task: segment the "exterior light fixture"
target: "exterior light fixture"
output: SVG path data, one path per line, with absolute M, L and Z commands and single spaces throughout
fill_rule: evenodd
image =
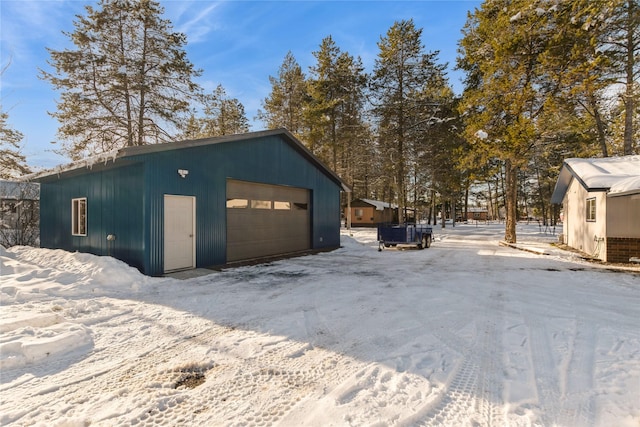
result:
M 177 171 L 181 178 L 187 178 L 185 177 L 189 174 L 189 170 L 183 169 L 178 169 Z

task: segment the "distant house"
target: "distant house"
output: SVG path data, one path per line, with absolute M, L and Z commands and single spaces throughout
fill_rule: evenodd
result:
M 631 258 L 640 258 L 640 154 L 632 156 L 582 159 L 574 158 L 565 160 L 560 172 L 551 201 L 557 204 L 562 203 L 564 216 L 563 225 L 564 233 L 563 238 L 565 244 L 606 262 L 629 262 Z
M 467 216 L 466 220 L 471 221 L 487 221 L 488 219 L 488 210 L 487 208 L 477 207 L 468 207 L 467 210 Z
M 355 227 L 374 227 L 382 223 L 397 222 L 398 218 L 398 209 L 397 205 L 375 200 L 365 199 L 358 199 L 351 202 L 351 225 Z M 345 207 L 345 217 L 348 217 L 347 207 Z
M 340 193 L 349 189 L 338 176 L 321 162 L 288 131 L 280 129 L 245 134 L 144 146 L 130 147 L 33 176 L 41 185 L 41 246 L 111 256 L 123 260 L 148 275 L 161 275 L 167 272 L 202 267 L 216 266 L 314 250 L 330 250 L 340 246 Z
M 18 245 L 36 245 L 38 241 L 39 227 L 39 185 L 35 183 L 19 182 L 0 180 L 0 245 L 7 247 Z

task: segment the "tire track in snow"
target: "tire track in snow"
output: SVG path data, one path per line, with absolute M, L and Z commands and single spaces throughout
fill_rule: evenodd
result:
M 117 405 L 117 401 L 123 401 L 132 390 L 140 389 L 133 401 L 151 400 L 157 385 L 153 385 L 145 389 L 145 384 L 155 382 L 151 379 L 160 364 L 176 361 L 176 354 L 187 357 L 194 344 L 189 340 L 196 335 L 207 341 L 226 332 L 227 328 L 214 326 L 207 330 L 181 330 L 179 321 L 174 321 L 173 315 L 180 317 L 180 313 L 168 314 L 166 310 L 158 308 L 163 314 L 159 318 L 149 317 L 123 306 L 121 302 L 104 299 L 100 305 L 99 317 L 106 321 L 92 324 L 94 339 L 94 349 L 82 357 L 73 354 L 53 361 L 54 366 L 69 366 L 57 373 L 51 373 L 51 366 L 34 366 L 34 372 L 45 372 L 41 378 L 36 377 L 12 388 L 12 401 L 21 406 L 29 401 L 29 408 L 21 407 L 18 412 L 7 406 L 2 410 L 16 414 L 9 422 L 19 421 L 28 424 L 40 419 L 56 419 L 74 412 L 89 419 L 94 419 L 92 412 L 82 415 L 86 408 L 99 408 L 105 404 Z M 137 324 L 145 316 L 149 321 L 140 329 L 131 330 L 124 336 L 122 325 L 128 323 L 128 318 L 135 319 Z M 95 394 L 78 399 L 79 391 L 87 389 L 87 382 L 91 383 Z M 38 386 L 45 378 L 48 383 L 55 382 L 57 386 L 43 388 Z M 162 335 L 146 330 L 150 328 L 163 328 L 166 333 Z M 76 320 L 91 319 L 95 312 Z M 69 375 L 74 381 L 65 380 Z M 73 372 L 85 372 L 82 376 Z M 105 311 L 111 315 L 104 316 Z
M 463 355 L 463 359 L 452 374 L 452 378 L 442 392 L 440 401 L 425 410 L 419 425 L 428 426 L 459 425 L 462 419 L 472 420 L 473 425 L 484 426 L 501 425 L 504 416 L 502 409 L 501 385 L 498 375 L 499 364 L 502 352 L 502 331 L 504 298 L 502 292 L 495 292 L 489 295 L 488 303 L 480 315 L 477 324 L 477 340 L 473 343 L 469 343 L 458 336 L 454 331 L 442 324 L 441 329 L 434 333 L 444 344 Z
M 538 404 L 542 425 L 591 426 L 595 424 L 595 397 L 593 393 L 593 378 L 595 366 L 595 348 L 596 332 L 593 324 L 588 324 L 579 318 L 575 321 L 571 336 L 567 338 L 568 349 L 566 354 L 558 354 L 565 359 L 557 363 L 553 356 L 560 351 L 552 342 L 552 337 L 544 319 L 552 317 L 539 314 L 524 313 L 524 319 L 529 331 L 529 344 L 538 398 Z
M 593 324 L 588 324 L 581 320 L 577 320 L 571 351 L 571 357 L 566 376 L 566 389 L 565 393 L 569 398 L 563 401 L 567 402 L 560 420 L 561 425 L 588 426 L 594 425 L 595 419 L 595 403 L 593 393 L 593 382 L 595 354 L 594 353 L 596 334 Z
M 541 319 L 542 314 L 536 314 L 524 313 L 525 323 L 528 329 L 529 337 L 529 346 L 533 367 L 535 382 L 540 410 L 540 417 L 542 425 L 555 425 L 561 417 L 561 401 L 560 378 L 554 375 L 556 363 L 553 357 L 553 349 L 551 345 L 549 333 L 545 323 Z
M 504 417 L 502 397 L 501 393 L 502 385 L 498 377 L 498 372 L 502 366 L 503 342 L 502 334 L 504 322 L 504 293 L 497 291 L 490 294 L 490 304 L 485 312 L 484 331 L 479 331 L 482 338 L 481 352 L 479 352 L 480 358 L 479 380 L 477 386 L 477 395 L 480 399 L 476 401 L 476 409 L 480 417 L 480 424 L 490 426 L 500 424 Z

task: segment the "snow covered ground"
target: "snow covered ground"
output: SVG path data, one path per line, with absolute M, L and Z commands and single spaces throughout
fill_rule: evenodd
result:
M 343 230 L 342 249 L 327 253 L 222 271 L 187 279 L 145 277 L 114 258 L 23 247 L 0 249 L 0 369 L 0 421 L 1 425 L 80 426 L 199 426 L 328 425 L 426 426 L 640 426 L 640 269 L 616 270 L 589 263 L 547 244 L 558 239 L 534 226 L 518 225 L 518 236 L 524 251 L 498 245 L 504 225 L 439 227 L 431 249 L 377 251 L 374 229 Z

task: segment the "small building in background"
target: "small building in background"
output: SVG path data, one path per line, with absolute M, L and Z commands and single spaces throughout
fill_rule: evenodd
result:
M 605 262 L 624 263 L 640 258 L 640 154 L 631 156 L 581 159 L 577 158 L 566 159 L 563 164 L 550 202 L 563 205 L 563 242 L 569 246 Z
M 41 246 L 111 256 L 123 260 L 149 276 L 198 267 L 210 267 L 311 251 L 336 249 L 340 246 L 340 192 L 350 190 L 339 177 L 319 160 L 288 131 L 281 129 L 236 135 L 126 148 L 32 176 L 41 186 Z
M 368 199 L 357 199 L 351 202 L 351 226 L 356 227 L 375 227 L 379 224 L 397 222 L 398 220 L 398 206 L 387 202 Z M 348 219 L 348 207 L 345 207 L 344 217 Z
M 488 209 L 480 207 L 468 207 L 466 211 L 467 215 L 466 220 L 469 221 L 488 221 Z
M 37 183 L 8 181 L 0 180 L 0 245 L 7 247 L 18 245 L 37 246 L 39 242 L 39 208 L 40 188 Z

